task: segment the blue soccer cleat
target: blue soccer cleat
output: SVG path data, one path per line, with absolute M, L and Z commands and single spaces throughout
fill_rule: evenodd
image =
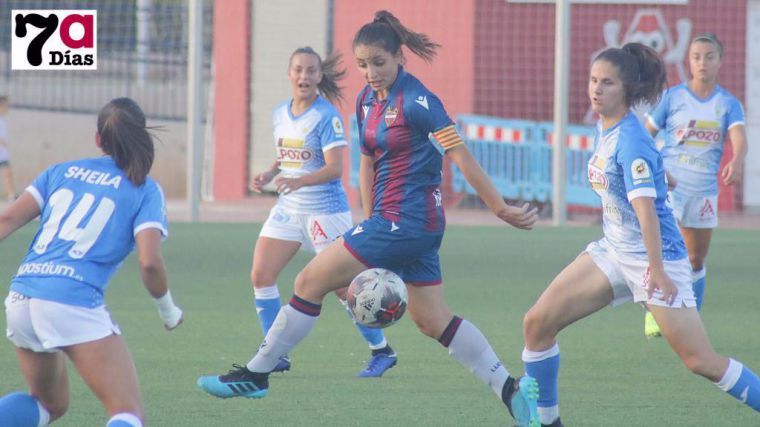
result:
M 220 398 L 245 397 L 248 398 L 262 398 L 266 396 L 268 391 L 268 374 L 256 373 L 250 371 L 244 366 L 233 364 L 234 369 L 230 370 L 227 374 L 218 376 L 203 376 L 197 379 L 197 385 L 204 391 L 213 396 Z
M 389 369 L 397 364 L 397 357 L 395 353 L 391 354 L 379 353 L 372 356 L 364 370 L 360 371 L 356 376 L 362 378 L 380 377 Z
M 505 384 L 505 389 L 502 393 L 502 399 L 506 405 L 510 413 L 517 423 L 518 427 L 540 427 L 540 422 L 537 409 L 538 389 L 538 382 L 533 378 L 528 376 L 524 376 L 517 379 L 510 378 Z
M 287 355 L 279 357 L 277 365 L 274 368 L 270 373 L 277 373 L 289 371 L 291 368 L 291 362 L 288 356 Z

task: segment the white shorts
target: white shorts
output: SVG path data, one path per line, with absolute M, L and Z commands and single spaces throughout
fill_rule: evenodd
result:
M 661 299 L 662 294 L 658 289 L 654 292 L 652 298 L 647 298 L 646 284 L 648 272 L 648 260 L 635 258 L 617 253 L 605 237 L 597 241 L 590 243 L 585 250 L 600 269 L 607 276 L 613 291 L 613 300 L 610 305 L 617 306 L 629 301 L 642 302 L 652 305 L 677 308 L 684 307 L 696 307 L 696 300 L 692 289 L 691 266 L 687 258 L 674 261 L 663 261 L 665 272 L 677 288 L 679 292 L 671 306 Z
M 55 352 L 62 347 L 94 341 L 114 334 L 121 335 L 119 327 L 112 320 L 110 314 L 104 305 L 94 308 L 89 308 L 59 303 L 51 301 L 33 298 L 11 291 L 5 301 L 7 327 L 6 336 L 15 346 L 38 352 Z
M 317 215 L 293 213 L 287 211 L 277 204 L 272 209 L 268 218 L 261 229 L 260 236 L 283 240 L 300 242 L 303 249 L 316 253 L 321 251 L 352 227 L 352 220 L 350 211 L 333 214 L 325 214 Z
M 677 191 L 672 191 L 667 194 L 675 217 L 681 227 L 694 228 L 716 228 L 718 225 L 718 196 L 692 196 L 686 195 Z

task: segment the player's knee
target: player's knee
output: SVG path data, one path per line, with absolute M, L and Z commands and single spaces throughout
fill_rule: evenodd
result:
M 716 366 L 712 358 L 707 355 L 697 354 L 691 354 L 682 358 L 684 365 L 694 374 L 711 379 L 715 378 Z M 716 378 L 720 379 L 720 374 L 718 374 Z
M 276 276 L 270 272 L 264 270 L 259 268 L 252 268 L 250 275 L 250 279 L 252 284 L 254 288 L 261 288 L 271 286 L 276 282 Z
M 705 257 L 701 254 L 689 254 L 689 260 L 693 271 L 697 271 L 702 269 L 704 265 L 704 261 Z
M 546 319 L 546 315 L 538 308 L 534 306 L 524 315 L 523 322 L 523 333 L 527 345 L 532 348 L 541 341 L 547 337 L 548 331 Z

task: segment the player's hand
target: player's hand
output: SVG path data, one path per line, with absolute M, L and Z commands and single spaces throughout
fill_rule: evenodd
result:
M 513 226 L 520 229 L 531 230 L 538 217 L 538 209 L 535 207 L 531 207 L 529 203 L 525 203 L 520 207 L 505 205 L 496 212 L 496 216 Z
M 164 324 L 165 329 L 168 331 L 172 331 L 178 327 L 183 323 L 184 319 L 184 315 L 183 310 L 179 307 L 175 305 L 172 309 L 165 313 L 159 311 L 159 314 Z
M 678 184 L 678 182 L 676 178 L 666 171 L 666 178 L 667 190 L 670 191 L 674 190 Z
M 267 184 L 272 181 L 273 175 L 268 171 L 254 176 L 249 185 L 249 189 L 257 193 L 261 193 L 263 187 Z
M 285 176 L 280 176 L 275 179 L 275 184 L 278 194 L 285 195 L 295 191 L 303 186 L 301 182 L 300 178 L 291 177 Z
M 741 179 L 743 170 L 743 163 L 730 160 L 722 170 L 721 176 L 725 185 L 732 185 Z
M 670 305 L 672 305 L 678 293 L 678 289 L 669 277 L 664 270 L 647 268 L 645 275 L 644 281 L 646 288 L 648 297 L 650 300 L 658 289 L 661 293 L 658 298 Z

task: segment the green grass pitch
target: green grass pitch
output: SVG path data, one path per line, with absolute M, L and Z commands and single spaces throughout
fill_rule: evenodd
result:
M 186 321 L 176 332 L 165 333 L 152 303 L 141 284 L 134 257 L 130 258 L 111 283 L 107 302 L 122 330 L 137 364 L 149 425 L 165 427 L 178 426 L 510 426 L 508 413 L 491 391 L 450 357 L 438 343 L 421 335 L 407 317 L 385 332 L 399 355 L 399 365 L 380 379 L 354 378 L 367 359 L 368 349 L 333 295 L 324 300 L 323 315 L 311 335 L 291 354 L 294 369 L 289 373 L 272 375 L 270 394 L 264 400 L 216 399 L 201 392 L 194 383 L 199 374 L 227 372 L 232 363 L 246 363 L 262 340 L 252 303 L 249 274 L 251 252 L 260 226 L 253 224 L 172 224 L 164 250 L 175 300 L 186 309 Z M 632 304 L 605 310 L 568 328 L 559 337 L 562 354 L 560 393 L 562 418 L 568 426 L 760 426 L 760 416 L 707 382 L 687 371 L 662 339 L 646 340 L 643 334 L 643 311 L 637 306 Z M 529 233 L 504 227 L 451 227 L 447 232 L 441 252 L 446 298 L 453 311 L 480 327 L 512 373 L 521 374 L 521 318 L 552 278 L 590 241 L 602 234 L 599 228 L 540 228 Z M 722 354 L 734 356 L 760 372 L 760 265 L 760 230 L 716 230 L 709 257 L 704 320 L 714 346 Z M 56 426 L 103 426 L 107 418 L 98 401 L 71 369 L 71 405 L 68 413 Z M 0 253 L 0 276 L 7 284 L 33 236 L 34 226 L 28 226 L 4 241 Z M 0 395 L 24 387 L 11 344 L 0 344 Z M 283 301 L 291 296 L 294 277 L 309 257 L 300 253 L 279 279 Z

